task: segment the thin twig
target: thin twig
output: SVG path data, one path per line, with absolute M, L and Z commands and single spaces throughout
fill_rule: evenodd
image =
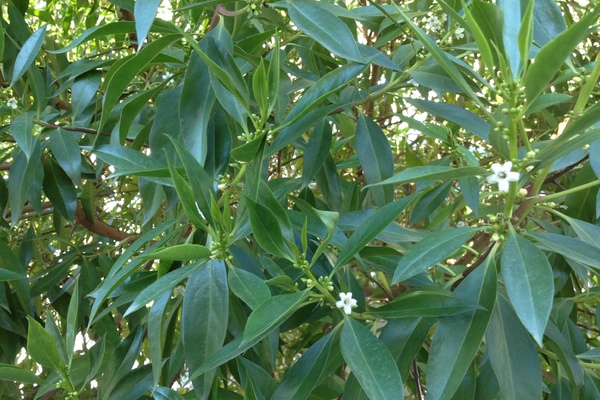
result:
M 417 363 L 417 359 L 415 357 L 412 362 L 412 375 L 414 382 L 415 380 L 415 385 L 417 392 L 417 399 L 419 400 L 423 400 L 423 395 L 424 395 L 422 386 L 420 380 L 420 376 Z

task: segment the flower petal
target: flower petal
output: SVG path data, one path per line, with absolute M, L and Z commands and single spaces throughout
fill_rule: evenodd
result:
M 501 179 L 499 180 L 498 181 L 498 188 L 500 192 L 508 192 L 509 190 L 510 184 L 509 180 L 505 179 Z
M 503 166 L 503 165 L 498 163 L 494 163 L 491 165 L 491 169 L 494 174 L 497 175 L 504 171 Z
M 518 181 L 520 177 L 520 174 L 517 172 L 508 172 L 505 179 L 508 181 Z

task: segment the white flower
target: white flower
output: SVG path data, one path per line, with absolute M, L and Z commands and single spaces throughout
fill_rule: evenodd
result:
M 454 34 L 455 38 L 458 40 L 463 38 L 464 37 L 464 33 L 465 29 L 461 27 L 459 27 L 455 29 Z
M 12 98 L 8 99 L 7 103 L 6 103 L 8 107 L 10 107 L 12 109 L 17 109 L 18 107 L 18 103 L 16 99 L 15 98 Z
M 441 29 L 442 28 L 442 24 L 443 22 L 434 15 L 430 15 L 426 20 L 426 22 L 430 31 L 436 31 Z
M 508 161 L 503 164 L 496 163 L 492 164 L 491 169 L 494 174 L 489 176 L 486 178 L 489 184 L 498 184 L 498 188 L 500 192 L 508 192 L 509 188 L 510 182 L 518 181 L 520 176 L 519 172 L 511 172 L 512 166 L 512 162 Z
M 163 80 L 169 80 L 168 83 L 169 84 L 173 84 L 174 82 L 173 78 L 172 80 L 171 78 L 175 75 L 172 72 L 168 71 L 162 75 Z
M 336 307 L 341 308 L 339 309 L 343 308 L 344 312 L 349 315 L 350 315 L 352 311 L 351 310 L 352 308 L 357 307 L 357 300 L 352 298 L 352 294 L 351 292 L 345 293 L 342 292 L 339 294 L 340 300 L 336 302 Z

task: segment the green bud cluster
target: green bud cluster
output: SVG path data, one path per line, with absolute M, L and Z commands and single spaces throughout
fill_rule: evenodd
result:
M 333 291 L 334 289 L 333 285 L 330 278 L 322 276 L 318 278 L 319 283 L 325 288 L 329 291 Z
M 210 243 L 211 259 L 216 259 L 220 261 L 226 260 L 229 261 L 233 260 L 233 256 L 228 252 L 229 245 L 229 241 L 232 237 L 233 234 L 217 233 L 217 237 Z
M 231 176 L 230 174 L 221 174 L 218 176 L 219 180 L 218 189 L 223 191 L 227 189 L 230 186 Z
M 506 226 L 507 220 L 505 216 L 501 214 L 492 215 L 487 215 L 491 225 L 486 229 L 486 233 L 490 234 L 492 240 L 497 242 L 500 241 L 504 241 L 506 238 Z
M 256 16 L 262 13 L 263 0 L 246 0 L 246 3 L 249 8 L 251 13 Z
M 299 269 L 304 270 L 309 268 L 309 264 L 305 257 L 305 255 L 301 254 L 299 254 L 293 264 L 294 267 Z
M 315 285 L 314 281 L 312 279 L 308 278 L 301 278 L 301 281 L 305 283 L 308 289 L 312 289 Z

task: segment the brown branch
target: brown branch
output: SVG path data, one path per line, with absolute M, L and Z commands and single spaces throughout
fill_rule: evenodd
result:
M 423 400 L 424 396 L 423 395 L 423 389 L 421 385 L 419 372 L 416 358 L 414 358 L 412 362 L 412 375 L 414 382 L 415 380 L 415 385 L 417 392 L 417 399 L 422 400 Z
M 82 207 L 78 203 L 75 215 L 75 221 L 84 227 L 89 231 L 118 241 L 122 241 L 135 235 L 120 230 L 103 222 L 98 220 L 90 221 L 87 217 Z

